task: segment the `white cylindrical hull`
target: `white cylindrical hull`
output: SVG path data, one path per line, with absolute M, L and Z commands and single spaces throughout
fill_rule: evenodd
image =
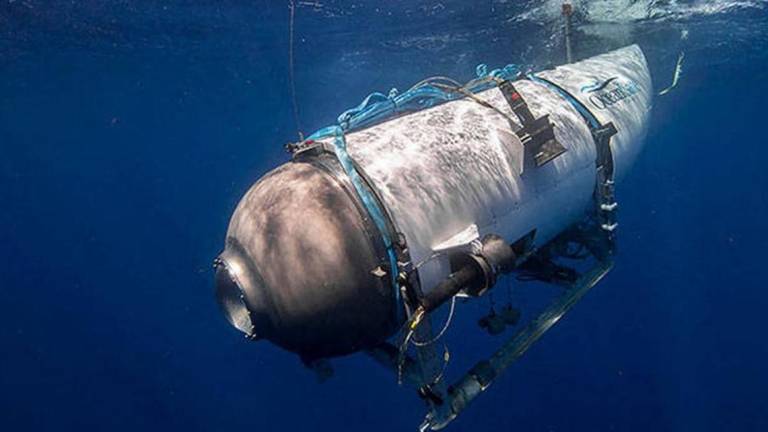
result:
M 526 165 L 523 146 L 515 133 L 521 125 L 497 87 L 476 95 L 508 115 L 502 115 L 468 98 L 454 101 L 401 117 L 346 135 L 348 152 L 368 177 L 381 198 L 397 228 L 405 236 L 413 262 L 418 264 L 423 291 L 427 292 L 450 272 L 447 256 L 441 252 L 454 244 L 489 233 L 497 234 L 512 242 L 535 230 L 535 245 L 541 245 L 583 217 L 592 206 L 596 177 L 596 148 L 588 124 L 572 104 L 548 85 L 534 80 L 519 80 L 514 84 L 536 118 L 548 114 L 557 140 L 568 150 L 552 161 L 539 167 Z M 638 46 L 629 47 L 535 75 L 560 86 L 586 106 L 602 124 L 613 122 L 618 132 L 610 141 L 618 177 L 627 170 L 641 148 L 651 104 L 651 81 L 645 59 Z

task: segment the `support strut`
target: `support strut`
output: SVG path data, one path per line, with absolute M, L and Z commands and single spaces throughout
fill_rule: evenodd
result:
M 543 312 L 538 317 L 523 328 L 489 358 L 479 362 L 449 388 L 448 395 L 446 402 L 450 408 L 441 412 L 430 411 L 421 426 L 420 431 L 443 429 L 480 394 L 491 385 L 501 373 L 524 354 L 528 348 L 532 345 L 566 313 L 593 287 L 612 269 L 612 262 L 607 261 L 600 264 L 584 274 Z

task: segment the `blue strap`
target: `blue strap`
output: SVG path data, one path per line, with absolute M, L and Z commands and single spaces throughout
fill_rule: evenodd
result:
M 365 98 L 357 107 L 349 109 L 340 114 L 337 120 L 339 124 L 348 127 L 350 120 L 362 114 L 368 113 L 378 105 L 389 102 L 390 104 L 394 104 L 391 96 L 397 91 L 394 89 L 390 92 L 390 96 L 377 92 L 372 93 Z
M 382 238 L 389 258 L 391 282 L 394 293 L 396 309 L 395 311 L 396 319 L 400 321 L 402 311 L 400 307 L 400 289 L 397 279 L 399 271 L 394 246 L 385 215 L 376 199 L 365 185 L 363 180 L 355 167 L 352 159 L 348 152 L 343 128 L 339 126 L 329 126 L 318 131 L 311 135 L 307 140 L 318 140 L 330 137 L 334 138 L 333 143 L 336 156 L 352 184 L 365 209 L 372 219 Z
M 594 130 L 598 129 L 602 126 L 599 121 L 589 110 L 586 106 L 566 91 L 557 85 L 547 80 L 537 77 L 531 73 L 527 75 L 530 80 L 544 85 L 556 92 L 573 106 L 585 120 L 590 128 L 590 129 Z
M 357 106 L 343 112 L 337 119 L 340 127 L 346 132 L 379 123 L 384 120 L 400 113 L 419 110 L 431 107 L 439 103 L 453 100 L 463 97 L 462 93 L 451 92 L 425 81 L 424 83 L 401 94 L 394 88 L 386 95 L 379 92 L 371 93 Z M 465 86 L 465 90 L 476 93 L 495 86 L 495 81 L 489 78 L 504 80 L 513 79 L 521 73 L 518 66 L 511 64 L 489 71 L 485 64 L 479 64 L 476 69 L 477 79 L 472 81 Z

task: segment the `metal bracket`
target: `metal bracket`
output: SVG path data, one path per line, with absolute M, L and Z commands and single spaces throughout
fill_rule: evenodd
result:
M 554 126 L 549 120 L 548 114 L 536 119 L 533 115 L 525 101 L 510 81 L 506 80 L 499 83 L 499 88 L 510 107 L 521 122 L 522 128 L 516 132 L 524 147 L 526 156 L 533 159 L 537 168 L 555 159 L 567 150 L 563 145 L 558 142 L 554 134 Z
M 614 232 L 618 226 L 616 212 L 618 205 L 615 199 L 614 169 L 612 151 L 610 146 L 611 138 L 618 132 L 611 121 L 607 124 L 592 130 L 593 138 L 596 146 L 597 156 L 596 163 L 597 175 L 595 193 L 596 216 L 600 228 L 612 237 Z

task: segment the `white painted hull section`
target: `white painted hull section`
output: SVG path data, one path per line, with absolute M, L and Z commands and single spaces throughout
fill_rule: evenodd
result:
M 514 83 L 536 118 L 549 113 L 556 138 L 568 151 L 541 167 L 526 166 L 523 170 L 523 149 L 507 118 L 469 99 L 458 100 L 391 120 L 346 136 L 348 151 L 367 175 L 380 195 L 398 230 L 405 235 L 413 261 L 418 264 L 423 291 L 427 292 L 450 272 L 447 257 L 439 252 L 440 246 L 475 224 L 479 235 L 495 233 L 512 242 L 536 229 L 535 244 L 541 245 L 583 217 L 592 207 L 596 175 L 595 168 L 596 149 L 590 131 L 581 115 L 561 96 L 545 85 L 528 80 L 521 80 Z M 645 59 L 638 46 L 629 47 L 536 75 L 557 84 L 582 101 L 603 124 L 612 121 L 619 132 L 612 140 L 614 162 L 619 176 L 629 168 L 641 148 L 651 104 L 651 81 Z M 600 109 L 590 101 L 590 96 L 602 96 L 612 103 L 610 91 L 620 85 L 632 85 L 637 92 Z M 518 122 L 499 89 L 493 88 L 477 94 Z M 582 93 L 582 87 L 614 78 L 602 92 Z

